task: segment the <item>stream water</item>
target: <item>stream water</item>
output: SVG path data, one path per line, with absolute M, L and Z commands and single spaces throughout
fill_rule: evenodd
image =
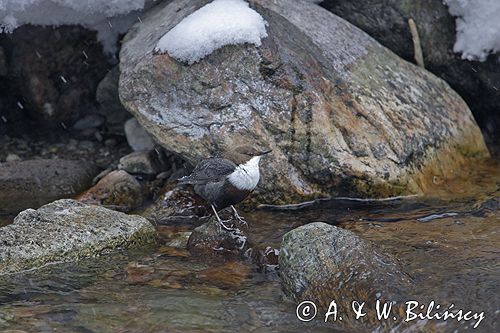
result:
M 184 249 L 163 245 L 173 240 L 184 239 L 189 227 L 163 227 L 159 228 L 163 246 L 137 251 L 120 251 L 104 256 L 75 263 L 60 264 L 19 275 L 0 276 L 0 332 L 291 332 L 343 332 L 332 323 L 322 323 L 320 319 L 305 323 L 299 322 L 295 315 L 295 304 L 285 299 L 280 289 L 278 272 L 260 273 L 253 264 L 242 261 L 212 262 L 192 256 Z M 424 198 L 410 198 L 386 202 L 364 202 L 345 200 L 330 200 L 298 211 L 272 211 L 258 210 L 245 215 L 250 224 L 253 241 L 263 246 L 278 247 L 284 232 L 313 221 L 324 221 L 353 231 L 362 237 L 370 240 L 401 261 L 414 280 L 419 298 L 455 303 L 457 307 L 485 313 L 485 318 L 476 331 L 483 332 L 499 332 L 500 300 L 500 168 L 496 162 L 484 165 L 454 181 L 436 182 L 436 188 Z M 444 331 L 469 331 L 471 325 L 448 323 Z

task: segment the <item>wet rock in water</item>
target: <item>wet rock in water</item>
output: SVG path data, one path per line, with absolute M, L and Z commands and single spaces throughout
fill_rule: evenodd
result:
M 375 300 L 380 299 L 384 302 L 394 301 L 399 303 L 411 299 L 412 283 L 405 273 L 403 273 L 396 260 L 380 252 L 375 245 L 362 239 L 350 231 L 320 222 L 314 222 L 293 230 L 284 235 L 279 256 L 280 276 L 283 289 L 286 295 L 298 303 L 305 300 L 313 301 L 320 309 L 327 310 L 331 301 L 335 300 L 343 317 L 342 324 L 364 329 L 368 326 L 376 329 L 379 325 L 394 324 L 389 321 L 377 321 L 375 313 Z M 366 303 L 364 309 L 368 314 L 361 320 L 355 320 L 351 307 L 352 300 Z
M 156 224 L 174 225 L 177 224 L 199 224 L 207 220 L 208 216 L 210 215 L 211 209 L 204 199 L 197 195 L 191 188 L 185 187 L 174 187 L 156 200 L 154 204 L 147 208 L 141 215 L 145 217 L 150 221 Z
M 139 123 L 136 118 L 132 118 L 125 122 L 124 128 L 125 134 L 128 142 L 131 148 L 135 151 L 143 151 L 150 150 L 154 149 L 154 142 L 151 136 Z
M 248 248 L 247 237 L 241 230 L 237 229 L 233 231 L 229 231 L 222 228 L 214 215 L 208 222 L 194 229 L 188 241 L 187 248 L 192 254 L 204 257 L 208 256 L 209 257 L 219 256 L 224 257 L 242 256 Z
M 196 278 L 205 281 L 222 288 L 232 288 L 236 289 L 241 288 L 241 285 L 250 278 L 251 274 L 251 268 L 239 261 L 230 261 L 221 265 L 207 268 L 196 273 Z
M 145 194 L 140 183 L 133 176 L 122 170 L 112 171 L 105 176 L 94 186 L 78 197 L 79 201 L 84 203 L 104 206 L 111 209 L 124 212 L 128 212 L 140 206 L 143 202 L 145 198 Z
M 151 150 L 147 151 L 137 151 L 123 157 L 120 160 L 118 167 L 120 170 L 124 170 L 132 174 L 155 175 L 163 171 L 164 167 L 159 155 L 160 153 L 155 150 Z
M 49 160 L 40 159 L 42 160 L 32 160 L 8 162 L 0 164 L 0 213 L 16 213 L 27 208 L 37 208 L 42 205 L 57 199 L 71 197 L 90 187 L 92 183 L 92 179 L 98 174 L 99 170 L 92 164 L 82 161 L 75 161 L 59 159 Z
M 491 56 L 484 62 L 463 60 L 459 54 L 454 53 L 453 48 L 456 38 L 456 29 L 455 18 L 451 16 L 446 5 L 442 1 L 426 0 L 415 1 L 387 0 L 363 0 L 359 1 L 341 0 L 326 0 L 321 5 L 330 11 L 362 29 L 382 44 L 406 60 L 413 62 L 415 52 L 407 19 L 412 18 L 417 26 L 425 65 L 426 69 L 443 79 L 464 98 L 482 129 L 486 139 L 493 149 L 497 149 L 500 142 L 500 113 L 497 108 L 500 103 L 499 87 L 496 83 L 500 82 L 500 58 L 496 55 Z
M 0 228 L 0 273 L 12 273 L 43 266 L 47 264 L 65 261 L 73 261 L 82 258 L 96 256 L 118 248 L 125 248 L 143 246 L 154 243 L 156 239 L 156 230 L 148 221 L 141 217 L 113 211 L 102 207 L 84 204 L 74 200 L 62 199 L 41 207 L 37 210 L 29 209 L 22 212 L 15 218 L 13 224 Z
M 106 118 L 106 127 L 113 133 L 123 134 L 125 121 L 130 118 L 130 114 L 125 109 L 122 105 L 119 98 L 118 93 L 119 67 L 115 66 L 112 70 L 110 70 L 98 85 L 96 92 L 96 99 L 99 104 L 98 112 Z
M 252 1 L 252 6 L 267 22 L 267 35 L 259 48 L 251 44 L 224 46 L 191 66 L 154 51 L 159 39 L 183 19 L 206 2 L 200 1 L 175 0 L 153 7 L 142 19 L 143 23 L 133 27 L 125 37 L 120 54 L 120 96 L 124 105 L 151 134 L 168 150 L 177 153 L 193 165 L 203 158 L 230 150 L 241 144 L 269 146 L 273 151 L 262 165 L 262 181 L 253 198 L 271 203 L 285 203 L 322 195 L 384 196 L 424 192 L 435 174 L 449 177 L 453 170 L 471 161 L 471 157 L 489 156 L 481 134 L 465 102 L 444 82 L 428 72 L 401 59 L 359 29 L 317 5 L 299 1 Z

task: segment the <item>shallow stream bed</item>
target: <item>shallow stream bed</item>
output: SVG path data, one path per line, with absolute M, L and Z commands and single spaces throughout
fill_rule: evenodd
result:
M 243 261 L 213 262 L 192 256 L 183 249 L 161 245 L 157 247 L 133 252 L 115 252 L 108 255 L 80 262 L 55 265 L 20 275 L 0 276 L 0 331 L 33 332 L 300 332 L 308 331 L 321 332 L 343 331 L 331 323 L 323 324 L 320 318 L 308 323 L 299 322 L 295 314 L 295 304 L 286 300 L 281 292 L 278 272 L 259 272 L 252 263 Z M 454 303 L 456 307 L 485 313 L 485 318 L 476 331 L 483 332 L 498 332 L 500 311 L 500 198 L 500 172 L 497 163 L 476 169 L 470 176 L 452 182 L 436 183 L 436 189 L 425 198 L 412 198 L 383 202 L 342 200 L 326 201 L 299 211 L 271 211 L 259 210 L 245 214 L 250 226 L 253 241 L 262 246 L 279 247 L 283 234 L 296 227 L 314 221 L 324 221 L 353 231 L 359 235 L 374 242 L 388 253 L 398 258 L 413 278 L 419 298 L 444 303 Z M 182 238 L 189 227 L 159 227 L 163 244 L 171 239 Z M 466 323 L 446 322 L 445 331 L 469 331 L 471 325 Z

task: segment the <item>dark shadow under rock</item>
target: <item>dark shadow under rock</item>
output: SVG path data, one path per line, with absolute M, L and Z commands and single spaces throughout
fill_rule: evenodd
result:
M 8 71 L 0 83 L 0 113 L 7 121 L 0 121 L 0 133 L 17 134 L 27 131 L 44 131 L 51 136 L 51 129 L 70 128 L 74 122 L 90 111 L 96 110 L 95 93 L 98 84 L 111 66 L 102 51 L 102 47 L 96 38 L 96 32 L 77 26 L 46 27 L 26 25 L 17 29 L 11 34 L 0 34 L 0 45 L 4 50 Z

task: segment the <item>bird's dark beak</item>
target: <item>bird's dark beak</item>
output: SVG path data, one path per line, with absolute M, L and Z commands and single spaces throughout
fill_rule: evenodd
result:
M 260 156 L 265 155 L 273 151 L 271 150 L 267 150 L 260 152 L 258 155 Z

